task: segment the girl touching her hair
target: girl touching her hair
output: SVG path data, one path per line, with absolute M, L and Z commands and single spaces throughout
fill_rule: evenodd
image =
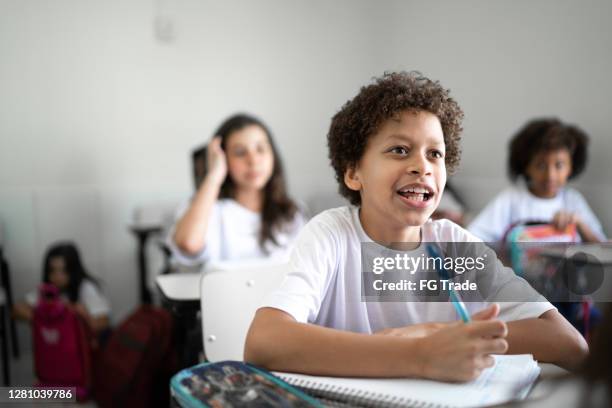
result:
M 227 119 L 217 130 L 214 137 L 207 147 L 207 172 L 196 193 L 188 205 L 179 212 L 178 220 L 169 235 L 168 243 L 174 255 L 181 263 L 192 264 L 204 261 L 219 261 L 261 258 L 276 258 L 287 259 L 290 247 L 304 222 L 304 218 L 293 200 L 288 196 L 282 163 L 268 127 L 257 118 L 244 114 L 238 114 Z

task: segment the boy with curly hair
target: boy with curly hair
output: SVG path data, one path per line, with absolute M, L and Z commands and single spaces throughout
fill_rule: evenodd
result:
M 532 353 L 538 361 L 552 362 L 570 368 L 578 366 L 588 351 L 585 340 L 555 309 L 509 269 L 502 268 L 503 279 L 495 279 L 499 286 L 491 293 L 500 293 L 509 285 L 533 292 L 534 302 L 504 302 L 498 306 L 495 296 L 486 299 L 491 305 L 472 316 L 471 323 L 457 322 L 450 302 L 370 302 L 362 300 L 361 243 L 370 243 L 392 249 L 395 243 L 408 243 L 411 253 L 417 257 L 426 242 L 480 242 L 476 238 L 452 222 L 445 220 L 431 221 L 430 217 L 440 201 L 448 174 L 458 166 L 460 153 L 459 144 L 463 111 L 440 84 L 415 73 L 388 73 L 365 87 L 333 117 L 328 136 L 329 155 L 341 192 L 353 205 L 325 211 L 310 221 L 299 236 L 292 255 L 288 274 L 280 289 L 273 293 L 257 312 L 250 328 L 245 347 L 245 360 L 275 370 L 337 376 L 392 377 L 418 377 L 442 380 L 465 381 L 476 378 L 484 369 L 495 364 L 492 354 L 513 353 Z

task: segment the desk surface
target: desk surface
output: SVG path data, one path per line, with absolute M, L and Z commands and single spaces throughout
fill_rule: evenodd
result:
M 509 406 L 514 407 L 518 406 L 526 408 L 548 408 L 571 407 L 579 407 L 584 403 L 585 391 L 584 384 L 575 378 L 569 377 L 564 380 L 556 382 L 550 379 L 568 373 L 566 370 L 552 364 L 540 364 L 542 371 L 540 377 L 534 386 L 528 397 L 524 400 L 517 404 L 506 404 Z M 601 400 L 602 395 L 596 395 L 592 402 L 598 404 L 595 406 L 605 406 Z
M 585 261 L 590 262 L 595 260 L 599 263 L 604 264 L 612 264 L 612 243 L 598 243 L 596 244 L 580 244 L 557 247 L 558 246 L 543 247 L 541 254 L 549 257 L 562 258 L 568 259 L 579 253 L 583 253 L 587 255 Z
M 201 273 L 197 273 L 180 273 L 164 275 L 161 275 L 156 278 L 156 283 L 162 293 L 168 300 L 175 301 L 200 301 L 200 287 Z
M 166 298 L 172 301 L 182 302 L 189 301 L 199 301 L 200 297 L 200 287 L 201 273 L 178 273 L 180 274 L 161 275 L 156 278 L 156 282 L 162 293 Z M 542 369 L 540 378 L 534 387 L 528 398 L 522 404 L 526 406 L 547 406 L 557 408 L 560 400 L 556 397 L 564 398 L 569 391 L 566 387 L 564 393 L 558 390 L 550 391 L 550 385 L 543 380 L 562 374 L 567 373 L 567 371 L 555 365 L 543 363 L 539 365 Z

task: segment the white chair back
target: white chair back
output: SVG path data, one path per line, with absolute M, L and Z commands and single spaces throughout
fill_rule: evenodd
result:
M 202 327 L 204 350 L 208 361 L 215 362 L 225 360 L 243 360 L 243 352 L 247 332 L 256 311 L 266 295 L 279 287 L 287 271 L 287 264 L 269 263 L 265 264 L 259 262 L 251 265 L 239 264 L 233 267 L 227 266 L 214 266 L 203 274 L 201 281 L 201 301 Z

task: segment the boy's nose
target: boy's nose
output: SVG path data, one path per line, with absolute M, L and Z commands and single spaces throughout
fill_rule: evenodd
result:
M 430 162 L 424 157 L 419 156 L 414 158 L 409 164 L 407 168 L 408 172 L 417 175 L 424 175 L 431 174 L 432 170 L 432 166 Z

